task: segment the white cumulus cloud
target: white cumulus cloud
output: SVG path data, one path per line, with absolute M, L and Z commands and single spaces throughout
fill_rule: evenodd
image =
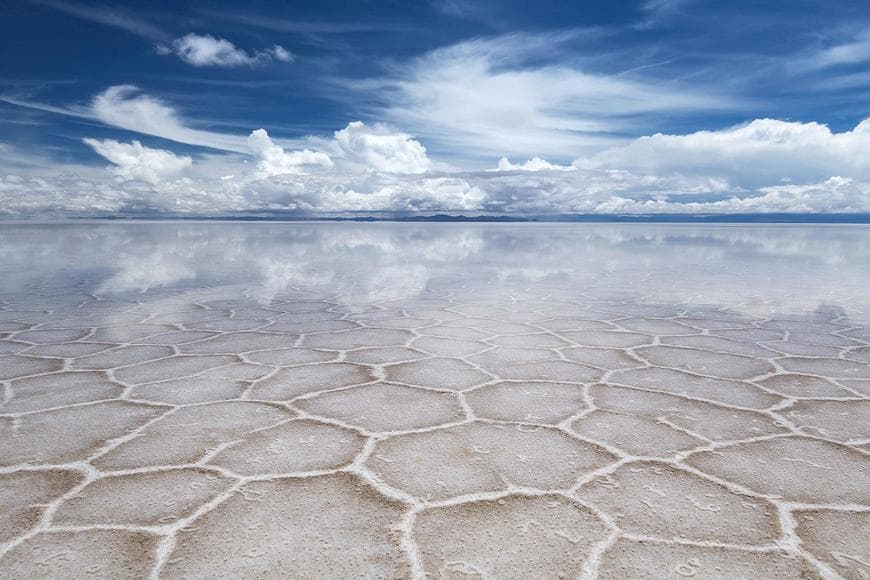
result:
M 701 131 L 684 135 L 657 134 L 639 138 L 627 144 L 607 149 L 594 155 L 577 159 L 573 164 L 579 168 L 621 170 L 656 175 L 702 176 L 727 183 L 738 189 L 748 189 L 788 182 L 806 183 L 819 182 L 838 174 L 870 181 L 870 120 L 863 121 L 852 130 L 836 133 L 823 124 L 794 122 L 771 119 L 757 119 L 747 124 L 715 131 Z
M 447 167 L 430 158 L 422 143 L 402 131 L 383 125 L 354 122 L 328 136 L 310 136 L 291 143 L 270 137 L 264 129 L 254 130 L 238 148 L 243 153 L 213 152 L 185 156 L 133 142 L 87 139 L 84 143 L 113 164 L 107 168 L 52 160 L 49 153 L 26 152 L 0 142 L 0 214 L 124 212 L 142 211 L 205 214 L 252 211 L 305 212 L 309 214 L 343 212 L 477 212 L 503 214 L 685 213 L 870 212 L 870 119 L 839 133 L 822 124 L 760 119 L 736 127 L 678 135 L 651 135 L 577 159 L 572 167 L 554 164 L 538 157 L 514 164 L 504 157 L 496 170 L 465 170 Z M 143 98 L 139 115 L 152 106 L 172 121 L 174 110 Z
M 422 173 L 432 168 L 432 163 L 427 154 L 425 147 L 407 134 L 392 131 L 383 125 L 369 126 L 358 120 L 350 123 L 343 129 L 335 132 L 334 138 L 338 148 L 346 159 L 374 170 L 397 173 Z
M 282 147 L 274 143 L 265 130 L 261 128 L 252 132 L 248 138 L 248 144 L 253 155 L 258 159 L 257 168 L 260 177 L 270 177 L 275 175 L 304 173 L 306 169 L 312 166 L 330 167 L 334 165 L 332 160 L 327 153 L 306 149 L 299 151 L 286 152 Z
M 151 148 L 144 146 L 138 141 L 134 140 L 130 143 L 123 143 L 112 139 L 100 140 L 86 138 L 82 141 L 100 155 L 110 161 L 113 165 L 110 169 L 112 173 L 124 180 L 140 180 L 155 184 L 168 178 L 175 177 L 185 169 L 191 166 L 193 160 L 188 156 L 178 156 L 167 150 Z
M 523 163 L 513 164 L 505 157 L 500 157 L 496 171 L 572 171 L 577 169 L 574 165 L 565 166 L 551 163 L 539 157 L 532 158 Z
M 224 67 L 248 66 L 276 60 L 283 62 L 292 62 L 295 58 L 292 53 L 279 45 L 250 53 L 238 47 L 228 40 L 207 34 L 202 35 L 194 33 L 190 33 L 182 37 L 175 39 L 170 46 L 158 45 L 158 52 L 165 54 L 175 54 L 183 61 L 194 66 L 201 67 L 213 66 Z

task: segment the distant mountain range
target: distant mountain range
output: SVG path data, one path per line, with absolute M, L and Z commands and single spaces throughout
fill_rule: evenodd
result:
M 156 212 L 150 213 L 76 216 L 69 219 L 130 220 L 244 221 L 323 221 L 346 222 L 449 222 L 472 223 L 486 222 L 509 223 L 532 222 L 544 223 L 553 222 L 582 222 L 681 223 L 819 223 L 842 224 L 870 224 L 870 213 L 842 213 L 832 214 L 786 213 L 720 214 L 563 214 L 532 216 L 497 215 L 429 214 L 425 215 L 411 214 L 305 215 L 277 212 L 248 212 L 236 214 L 203 215 L 170 214 Z

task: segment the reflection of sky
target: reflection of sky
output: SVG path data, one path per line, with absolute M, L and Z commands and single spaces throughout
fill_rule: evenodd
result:
M 94 293 L 110 298 L 126 297 L 148 302 L 182 291 L 251 296 L 262 301 L 311 292 L 349 302 L 426 297 L 451 297 L 467 301 L 512 297 L 517 299 L 548 297 L 571 300 L 632 299 L 652 303 L 690 303 L 732 307 L 747 301 L 785 310 L 813 310 L 822 305 L 838 304 L 861 312 L 870 302 L 870 228 L 859 226 L 740 226 L 668 224 L 508 224 L 192 223 L 85 223 L 48 225 L 4 225 L 0 232 L 0 300 L 42 306 L 36 294 L 53 294 L 56 300 L 73 288 L 80 293 Z

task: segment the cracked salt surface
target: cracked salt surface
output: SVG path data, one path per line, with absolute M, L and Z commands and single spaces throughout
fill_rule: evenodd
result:
M 493 225 L 104 223 L 80 225 L 4 224 L 0 237 L 0 578 L 324 577 L 651 578 L 870 578 L 870 229 L 863 227 L 762 227 L 618 225 Z

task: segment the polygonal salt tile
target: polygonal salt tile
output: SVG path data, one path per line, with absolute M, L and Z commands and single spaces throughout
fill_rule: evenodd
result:
M 449 357 L 462 357 L 477 353 L 491 347 L 485 343 L 472 340 L 454 339 L 431 337 L 421 337 L 414 340 L 410 345 L 431 355 Z
M 198 303 L 209 309 L 234 309 L 243 310 L 249 308 L 259 309 L 261 304 L 262 303 L 250 298 L 245 299 L 221 299 L 202 301 Z M 273 310 L 268 310 L 269 313 L 274 314 L 278 312 L 278 309 Z M 270 301 L 263 301 L 262 304 L 268 304 Z
M 677 347 L 659 346 L 650 346 L 638 349 L 636 353 L 653 364 L 701 374 L 733 379 L 743 379 L 767 373 L 774 372 L 774 368 L 769 361 L 738 355 Z
M 32 345 L 26 342 L 11 340 L 0 340 L 0 355 L 15 354 L 32 347 Z M 31 355 L 44 356 L 49 356 L 51 355 L 41 354 L 38 352 L 30 352 Z M 39 348 L 38 346 L 33 348 Z
M 178 347 L 180 352 L 190 354 L 233 354 L 259 350 L 288 348 L 293 346 L 299 336 L 283 334 L 272 334 L 257 332 L 234 332 L 236 333 L 223 334 L 216 337 L 197 342 L 184 344 Z
M 671 369 L 648 367 L 650 368 L 633 369 L 613 372 L 608 378 L 608 382 L 644 389 L 651 389 L 688 397 L 706 399 L 739 406 L 758 409 L 770 408 L 782 399 L 748 383 L 698 376 Z
M 674 538 L 702 541 L 753 545 L 774 543 L 779 535 L 778 517 L 775 506 L 766 501 L 734 493 L 722 486 L 686 471 L 661 463 L 637 462 L 621 466 L 613 473 L 595 479 L 583 485 L 577 492 L 577 497 L 614 517 L 619 527 L 626 532 L 668 540 Z
M 736 329 L 735 328 L 720 330 L 714 330 L 710 333 L 720 337 L 753 343 L 767 341 L 777 341 L 783 339 L 785 335 L 784 332 L 775 330 L 754 328 L 740 328 Z
M 11 397 L 4 403 L 0 404 L 0 413 L 15 413 L 28 412 L 74 404 L 113 398 L 119 396 L 124 388 L 109 380 L 103 372 L 64 372 L 19 379 L 11 382 Z
M 562 349 L 562 352 L 566 358 L 574 362 L 607 370 L 613 370 L 640 367 L 646 364 L 635 358 L 623 350 L 580 347 Z
M 817 358 L 787 357 L 778 359 L 779 364 L 785 369 L 793 372 L 810 374 L 833 378 L 862 379 L 870 379 L 870 365 L 861 362 L 835 358 Z
M 72 343 L 38 345 L 29 349 L 26 354 L 30 355 L 48 357 L 67 358 L 71 358 L 87 356 L 108 350 L 115 347 L 115 344 L 107 343 L 81 342 L 70 342 Z
M 504 347 L 537 348 L 559 348 L 571 345 L 568 342 L 552 334 L 544 333 L 535 333 L 533 334 L 519 334 L 502 336 L 498 336 L 489 340 L 491 344 Z
M 771 417 L 757 412 L 730 408 L 699 401 L 694 401 L 671 395 L 610 386 L 592 385 L 589 390 L 595 404 L 604 409 L 622 413 L 642 415 L 655 419 L 662 418 L 679 427 L 715 441 L 726 441 L 788 432 L 785 427 L 774 422 Z
M 349 424 L 374 432 L 406 430 L 459 421 L 465 418 L 464 412 L 455 395 L 451 393 L 441 393 L 405 386 L 379 383 L 327 393 L 312 398 L 302 399 L 295 402 L 296 406 L 311 414 L 337 419 Z
M 793 513 L 797 524 L 796 532 L 801 541 L 801 547 L 845 578 L 856 579 L 870 578 L 870 512 L 856 512 L 819 509 L 821 510 L 801 510 Z
M 487 332 L 498 335 L 514 335 L 535 333 L 539 333 L 540 329 L 524 324 L 507 322 L 503 322 L 491 320 L 484 320 L 474 326 Z
M 159 345 L 179 345 L 203 340 L 218 336 L 215 332 L 200 331 L 180 330 L 146 337 L 136 340 L 135 343 Z
M 76 359 L 70 366 L 75 369 L 107 369 L 131 365 L 171 356 L 175 353 L 172 348 L 166 346 L 148 345 L 137 345 L 135 346 L 122 346 L 97 354 Z
M 485 339 L 493 335 L 492 333 L 483 330 L 462 326 L 442 325 L 428 327 L 418 330 L 419 334 L 426 336 L 444 338 L 453 338 L 463 340 L 476 340 Z
M 502 382 L 497 384 L 487 385 L 466 393 L 466 399 L 473 410 L 476 416 L 497 420 L 555 424 L 585 409 L 585 404 L 583 388 L 577 385 L 545 382 Z
M 846 326 L 829 322 L 806 321 L 790 320 L 768 320 L 759 324 L 760 327 L 771 329 L 795 332 L 828 333 L 849 328 Z
M 478 501 L 424 510 L 416 516 L 414 534 L 426 576 L 436 578 L 468 577 L 489 578 L 564 578 L 577 576 L 595 544 L 607 538 L 608 529 L 590 510 L 559 495 L 546 495 L 537 497 L 509 496 L 496 501 Z
M 66 330 L 28 330 L 17 333 L 15 337 L 16 339 L 38 344 L 49 344 L 70 342 L 80 340 L 86 337 L 91 331 L 87 329 L 70 329 Z
M 230 402 L 219 402 L 180 408 L 175 412 L 160 419 L 143 430 L 138 437 L 124 443 L 92 462 L 101 469 L 129 469 L 146 466 L 162 465 L 166 466 L 195 462 L 217 446 L 243 438 L 250 432 L 282 422 L 294 416 L 293 412 L 283 408 L 263 403 L 234 401 Z
M 215 320 L 221 320 L 230 318 L 230 312 L 227 310 L 213 310 L 200 310 L 181 312 L 158 313 L 153 316 L 152 320 L 159 322 L 179 323 L 184 324 Z
M 350 463 L 363 448 L 366 439 L 352 430 L 300 418 L 249 434 L 244 440 L 225 449 L 211 459 L 210 463 L 243 475 L 258 475 L 318 471 L 334 469 Z
M 236 363 L 201 372 L 199 376 L 203 378 L 215 378 L 239 380 L 252 381 L 259 380 L 274 371 L 272 367 L 255 364 L 245 363 Z
M 844 348 L 857 346 L 861 343 L 853 339 L 826 333 L 794 332 L 789 332 L 788 341 L 801 343 L 810 345 L 838 347 Z
M 9 542 L 26 532 L 39 522 L 44 510 L 44 506 L 57 499 L 80 483 L 83 478 L 81 473 L 69 470 L 40 470 L 38 471 L 22 471 L 0 474 L 0 520 L 4 521 L 0 529 L 0 544 Z
M 818 435 L 826 438 L 844 442 L 857 442 L 870 438 L 870 401 L 853 400 L 849 401 L 822 401 L 804 400 L 795 403 L 786 409 L 779 412 L 801 430 L 811 435 Z
M 764 495 L 784 498 L 788 501 L 808 503 L 841 503 L 864 504 L 870 503 L 870 471 L 866 470 L 867 456 L 851 448 L 819 440 L 794 436 L 737 444 L 720 448 L 712 452 L 699 452 L 686 459 L 687 463 L 700 470 L 726 480 L 740 484 Z
M 863 394 L 866 397 L 870 397 L 870 380 L 865 379 L 863 380 L 854 380 L 842 379 L 837 382 L 850 390 Z
M 338 353 L 302 348 L 286 348 L 288 349 L 268 350 L 248 353 L 246 356 L 247 359 L 256 363 L 275 366 L 285 366 L 318 362 L 324 362 L 337 359 Z
M 180 379 L 142 385 L 133 388 L 129 398 L 176 405 L 183 405 L 233 399 L 239 398 L 248 387 L 248 383 L 234 380 L 217 378 L 189 377 L 191 378 Z
M 141 324 L 146 317 L 144 314 L 124 313 L 109 314 L 86 316 L 69 318 L 47 323 L 42 327 L 48 329 L 76 329 L 131 324 Z
M 357 318 L 357 321 L 365 322 L 366 325 L 371 327 L 388 328 L 411 329 L 420 328 L 432 324 L 431 320 L 420 319 L 408 317 L 398 317 L 394 318 L 366 321 Z
M 274 332 L 280 332 L 300 334 L 345 330 L 358 327 L 359 325 L 351 321 L 346 320 L 324 319 L 319 318 L 312 320 L 301 320 L 294 316 L 293 319 L 289 319 L 283 318 L 264 327 L 263 330 Z
M 463 390 L 488 381 L 490 377 L 464 361 L 447 358 L 432 358 L 411 362 L 401 363 L 385 367 L 386 380 L 409 384 L 442 389 Z
M 48 373 L 57 371 L 63 368 L 63 361 L 59 359 L 44 358 L 40 358 L 18 355 L 12 355 L 0 356 L 0 380 L 3 380 L 32 375 Z
M 644 334 L 661 336 L 668 335 L 682 335 L 697 334 L 698 330 L 672 320 L 666 319 L 644 318 L 630 318 L 613 321 L 614 324 L 626 330 L 637 332 Z
M 601 370 L 570 362 L 559 360 L 551 360 L 539 362 L 523 363 L 496 368 L 487 368 L 501 379 L 522 381 L 537 380 L 561 382 L 577 382 L 584 383 L 598 380 L 602 374 Z
M 366 484 L 346 473 L 309 478 L 292 478 L 252 482 L 194 523 L 195 531 L 180 534 L 175 548 L 162 572 L 168 578 L 208 577 L 219 569 L 221 575 L 237 578 L 281 578 L 306 576 L 315 573 L 326 578 L 395 578 L 408 576 L 410 571 L 394 528 L 402 517 L 404 506 L 383 496 Z M 287 525 L 294 522 L 305 522 L 305 525 Z
M 603 411 L 595 411 L 571 423 L 571 430 L 588 439 L 616 447 L 631 455 L 667 458 L 677 452 L 693 448 L 705 443 L 702 440 L 672 428 L 660 421 L 647 417 Z
M 118 369 L 114 373 L 115 378 L 126 383 L 137 384 L 180 378 L 197 374 L 207 370 L 239 362 L 238 357 L 226 355 L 176 355 L 171 357 Z
M 154 419 L 166 411 L 166 407 L 139 404 L 120 401 L 111 401 L 101 403 L 37 412 L 19 417 L 16 427 L 0 438 L 0 465 L 10 465 L 30 463 L 64 463 L 84 459 L 97 451 L 108 441 L 122 436 Z
M 267 320 L 249 319 L 219 318 L 184 323 L 186 327 L 192 330 L 205 331 L 228 332 L 228 333 L 249 331 L 259 329 L 270 322 Z
M 345 358 L 346 362 L 375 365 L 380 365 L 415 360 L 429 357 L 426 353 L 411 348 L 403 347 L 385 347 L 383 348 L 365 348 L 351 351 L 347 351 Z
M 235 319 L 253 319 L 260 320 L 273 318 L 280 315 L 284 315 L 284 312 L 269 308 L 257 307 L 248 307 L 235 309 L 232 316 Z
M 776 352 L 757 344 L 744 341 L 734 340 L 713 336 L 708 336 L 696 335 L 694 336 L 679 336 L 663 337 L 660 342 L 665 345 L 685 347 L 715 351 L 745 356 L 767 358 L 767 357 L 778 356 Z
M 370 470 L 388 484 L 423 499 L 442 499 L 454 496 L 505 489 L 510 484 L 544 489 L 567 488 L 581 473 L 596 469 L 614 460 L 613 456 L 598 447 L 578 441 L 553 428 L 474 423 L 437 430 L 395 436 L 380 442 L 366 463 Z
M 870 325 L 857 328 L 851 328 L 847 330 L 840 332 L 841 335 L 850 337 L 865 341 L 866 342 L 870 342 Z M 866 324 L 867 319 L 865 315 L 864 319 Z
M 825 378 L 806 375 L 794 374 L 777 374 L 756 382 L 758 385 L 787 397 L 796 398 L 835 397 L 849 397 L 853 395 Z
M 616 348 L 630 348 L 652 343 L 652 337 L 642 334 L 632 332 L 614 331 L 565 331 L 557 333 L 578 345 L 589 347 Z
M 104 327 L 95 329 L 89 340 L 97 342 L 106 342 L 125 343 L 146 337 L 176 331 L 179 329 L 175 325 L 165 324 L 142 323 L 129 325 Z
M 392 329 L 358 328 L 342 332 L 330 332 L 303 336 L 302 343 L 305 347 L 336 350 L 346 350 L 364 347 L 374 347 L 405 346 L 408 341 L 415 336 L 408 330 Z
M 870 364 L 870 347 L 859 347 L 861 348 L 852 349 L 845 354 L 846 357 L 850 359 Z
M 107 530 L 96 529 L 81 531 L 58 531 L 42 532 L 16 546 L 0 558 L 0 569 L 11 578 L 82 578 L 111 580 L 146 578 L 154 564 L 159 537 L 154 535 L 117 529 Z
M 558 360 L 556 353 L 548 349 L 526 348 L 496 347 L 479 354 L 468 357 L 469 362 L 487 369 L 497 369 L 514 364 Z
M 333 303 L 322 301 L 292 301 L 290 302 L 278 303 L 270 305 L 270 308 L 276 310 L 287 313 L 301 313 L 322 312 L 326 311 L 335 306 Z
M 462 305 L 451 309 L 468 317 L 481 317 L 492 316 L 498 318 L 504 315 L 506 311 L 502 308 L 481 304 L 473 304 L 469 305 Z
M 371 382 L 376 379 L 370 369 L 364 366 L 347 363 L 322 363 L 283 368 L 271 376 L 256 384 L 251 393 L 251 398 L 267 400 L 289 400 L 304 394 Z
M 772 350 L 785 355 L 816 357 L 838 357 L 842 350 L 838 347 L 834 347 L 810 345 L 785 341 L 777 341 L 773 342 L 765 342 L 760 344 Z
M 64 526 L 117 525 L 138 526 L 156 526 L 170 524 L 191 514 L 198 508 L 229 488 L 233 480 L 202 469 L 184 468 L 103 477 L 89 484 L 74 496 L 66 500 L 56 511 L 52 520 L 54 524 Z
M 374 309 L 363 312 L 357 312 L 351 317 L 354 321 L 364 323 L 368 325 L 373 325 L 383 320 L 390 320 L 404 317 L 403 312 L 399 309 L 390 309 L 378 307 L 377 309 Z
M 611 312 L 623 317 L 672 318 L 685 311 L 680 306 L 676 305 L 650 304 L 634 303 L 620 303 L 607 306 L 602 305 L 600 308 L 603 312 Z M 629 299 L 629 293 L 624 296 Z M 635 297 L 631 297 L 633 301 Z
M 619 539 L 615 544 L 609 547 L 602 557 L 598 570 L 598 577 L 604 579 L 646 578 L 660 580 L 681 580 L 687 577 L 732 579 L 751 578 L 789 578 L 816 579 L 821 577 L 810 564 L 783 551 L 754 551 L 720 547 L 694 546 Z
M 555 318 L 538 322 L 536 325 L 551 331 L 578 330 L 615 330 L 615 326 L 610 323 L 594 320 L 563 318 Z

